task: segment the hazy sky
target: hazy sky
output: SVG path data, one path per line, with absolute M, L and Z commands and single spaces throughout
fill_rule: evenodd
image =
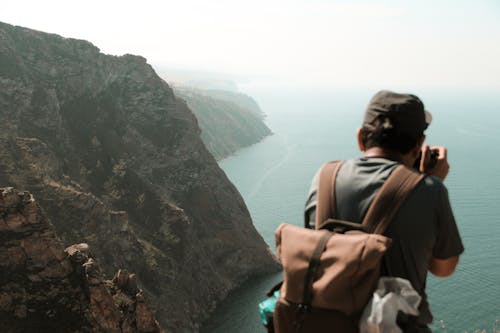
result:
M 342 86 L 407 86 L 479 88 L 500 89 L 500 0 L 337 1 L 319 0 L 241 0 L 109 1 L 1 0 L 0 21 L 70 37 L 89 40 L 105 53 L 117 55 L 128 53 L 143 55 L 152 65 L 233 74 L 261 82 L 267 81 L 276 84 Z

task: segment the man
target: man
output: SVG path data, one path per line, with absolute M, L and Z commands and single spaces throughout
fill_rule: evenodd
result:
M 364 216 L 373 198 L 394 169 L 401 163 L 412 168 L 417 162 L 419 170 L 427 175 L 417 186 L 402 206 L 393 222 L 384 234 L 394 240 L 384 259 L 384 274 L 404 278 L 410 281 L 415 290 L 422 296 L 418 317 L 407 319 L 405 323 L 401 322 L 405 332 L 430 332 L 427 325 L 433 321 L 425 291 L 427 270 L 439 277 L 447 277 L 454 272 L 463 247 L 450 205 L 447 190 L 443 183 L 449 171 L 446 148 L 442 147 L 431 147 L 423 144 L 425 139 L 424 132 L 431 121 L 431 115 L 426 111 L 420 99 L 414 95 L 397 93 L 388 91 L 381 91 L 372 98 L 367 108 L 362 128 L 358 129 L 357 135 L 358 145 L 364 156 L 344 162 L 337 175 L 335 186 L 335 200 L 337 219 L 361 223 Z M 322 221 L 315 221 L 316 197 L 319 171 L 313 179 L 305 210 L 305 224 L 311 228 Z

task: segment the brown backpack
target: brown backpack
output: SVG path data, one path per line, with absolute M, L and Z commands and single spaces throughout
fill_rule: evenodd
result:
M 287 224 L 280 224 L 275 233 L 276 248 L 284 269 L 284 279 L 280 291 L 281 295 L 276 304 L 273 317 L 274 331 L 278 333 L 305 332 L 352 333 L 359 331 L 358 324 L 361 313 L 371 297 L 380 276 L 382 257 L 391 243 L 391 239 L 382 235 L 394 217 L 408 195 L 424 176 L 413 170 L 401 165 L 395 169 L 379 191 L 369 208 L 361 224 L 338 220 L 335 219 L 335 177 L 343 161 L 326 163 L 320 172 L 316 213 L 316 231 Z

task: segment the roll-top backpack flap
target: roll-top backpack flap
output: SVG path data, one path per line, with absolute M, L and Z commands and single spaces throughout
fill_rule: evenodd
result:
M 369 234 L 367 236 L 364 250 L 361 255 L 360 264 L 357 271 L 352 277 L 350 288 L 351 288 L 353 295 L 353 313 L 359 314 L 364 308 L 369 301 L 376 287 L 381 274 L 381 270 L 382 258 L 393 241 L 389 238 L 381 235 Z
M 281 238 L 282 229 L 288 225 L 287 223 L 281 223 L 275 231 L 274 235 L 275 237 L 275 246 L 277 251 L 278 257 L 281 257 Z
M 380 267 L 380 259 L 387 249 L 391 240 L 385 236 L 362 233 L 342 234 L 334 233 L 328 241 L 325 250 L 321 255 L 319 264 L 312 285 L 312 297 L 310 305 L 314 308 L 337 310 L 349 315 L 358 312 L 367 301 L 378 279 Z M 284 272 L 284 282 L 281 288 L 281 296 L 291 302 L 299 304 L 304 303 L 304 284 L 312 255 L 318 242 L 326 231 L 316 231 L 291 225 L 282 225 L 278 229 L 279 254 Z M 369 287 L 362 287 L 368 283 Z M 371 277 L 373 281 L 367 282 Z
M 284 272 L 283 284 L 281 288 L 281 297 L 296 303 L 302 303 L 302 299 L 304 291 L 304 283 L 311 258 L 319 240 L 326 231 L 320 232 L 288 224 L 281 224 L 276 231 L 275 236 L 277 250 Z

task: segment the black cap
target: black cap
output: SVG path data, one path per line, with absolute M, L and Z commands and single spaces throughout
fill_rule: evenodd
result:
M 431 114 L 424 109 L 424 105 L 420 99 L 416 96 L 411 94 L 404 94 L 396 93 L 391 91 L 383 90 L 374 95 L 370 101 L 365 113 L 363 125 L 373 125 L 376 119 L 381 118 L 390 120 L 393 126 L 403 133 L 408 134 L 415 138 L 420 137 L 431 122 L 432 118 Z

